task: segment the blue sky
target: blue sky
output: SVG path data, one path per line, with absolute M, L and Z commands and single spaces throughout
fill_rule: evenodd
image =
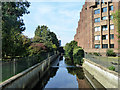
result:
M 52 30 L 57 36 L 58 37 L 61 39 L 63 47 L 67 42 L 68 42 L 72 41 L 74 38 L 75 32 L 76 34 L 76 29 L 78 25 L 78 22 L 80 18 L 80 12 L 84 3 L 85 2 L 31 2 L 31 5 L 28 10 L 30 11 L 30 14 L 26 15 L 23 16 L 24 21 L 26 28 L 25 32 L 23 32 L 24 34 L 25 35 L 31 38 L 34 37 L 34 32 L 38 25 L 47 25 L 51 32 Z

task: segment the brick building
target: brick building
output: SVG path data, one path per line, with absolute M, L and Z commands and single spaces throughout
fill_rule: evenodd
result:
M 118 36 L 117 30 L 113 22 L 113 18 L 112 13 L 119 9 L 120 9 L 120 1 L 118 2 L 113 2 L 110 0 L 109 0 L 106 2 L 103 1 L 103 0 L 99 0 L 96 2 L 88 2 L 86 1 L 80 13 L 80 20 L 78 22 L 78 26 L 76 31 L 76 35 L 74 36 L 74 40 L 78 42 L 78 46 L 82 47 L 85 51 L 86 52 L 98 52 L 105 53 L 108 48 L 110 48 L 114 50 L 114 52 L 118 53 L 118 39 L 117 34 Z

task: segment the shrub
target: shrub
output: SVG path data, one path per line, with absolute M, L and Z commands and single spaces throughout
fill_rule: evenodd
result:
M 108 49 L 106 53 L 106 56 L 116 56 L 116 53 L 114 52 L 112 51 L 114 50 Z
M 91 55 L 92 55 L 92 53 L 88 53 Z
M 82 63 L 81 60 L 84 56 L 84 52 L 82 48 L 76 48 L 73 50 L 73 54 L 74 64 L 81 64 Z
M 101 56 L 100 53 L 93 52 L 95 53 L 92 53 L 96 56 Z
M 109 70 L 115 71 L 115 67 L 113 66 L 108 67 Z

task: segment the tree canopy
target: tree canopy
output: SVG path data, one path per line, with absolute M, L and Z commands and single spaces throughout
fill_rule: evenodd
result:
M 9 56 L 13 57 L 19 55 L 20 57 L 24 51 L 23 46 L 22 48 L 23 44 L 22 37 L 22 33 L 25 29 L 24 23 L 22 18 L 21 17 L 25 14 L 29 14 L 29 11 L 27 9 L 29 8 L 30 4 L 30 3 L 26 1 L 27 2 L 2 2 L 2 55 L 3 57 L 8 56 Z M 22 51 L 23 49 L 23 52 Z
M 120 10 L 117 10 L 116 12 L 112 14 L 113 16 L 113 20 L 117 30 L 118 34 L 118 38 L 120 39 L 120 14 Z M 120 41 L 119 39 L 119 44 L 120 42 Z
M 65 56 L 69 61 L 66 61 L 70 64 L 81 64 L 82 63 L 81 60 L 84 56 L 84 52 L 82 48 L 77 46 L 77 42 L 73 40 L 74 41 L 70 41 L 72 42 L 66 44 L 64 50 L 65 48 Z M 70 60 L 71 60 L 72 61 L 70 61 Z
M 59 47 L 59 42 L 54 32 L 51 32 L 49 28 L 48 30 L 48 27 L 43 25 L 42 26 L 38 26 L 35 31 L 35 35 L 33 39 L 33 42 L 45 43 L 44 44 L 47 48 L 49 52 L 50 49 L 50 52 L 53 48 L 56 49 Z
M 22 32 L 26 30 L 25 25 L 22 18 L 23 15 L 31 13 L 27 10 L 30 6 L 30 3 L 26 1 L 27 2 L 2 2 L 2 35 L 2 54 L 3 58 L 9 58 L 7 57 L 13 58 L 18 56 L 19 57 L 29 56 L 36 55 L 40 55 L 42 53 L 46 53 L 51 52 L 57 50 L 59 46 L 59 42 L 55 33 L 50 31 L 50 30 L 47 26 L 43 25 L 42 26 L 38 26 L 35 31 L 35 36 L 32 38 L 31 39 L 24 35 L 23 34 Z

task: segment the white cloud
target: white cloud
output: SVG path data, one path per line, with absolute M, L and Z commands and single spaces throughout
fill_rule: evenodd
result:
M 31 3 L 30 12 L 31 12 L 30 15 L 26 15 L 25 18 L 24 16 L 25 22 L 27 29 L 25 32 L 25 35 L 28 35 L 29 37 L 34 36 L 34 32 L 37 26 L 40 25 L 47 25 L 50 29 L 52 31 L 56 33 L 58 38 L 60 35 L 60 37 L 62 41 L 62 45 L 66 45 L 64 44 L 72 40 L 73 40 L 76 30 L 79 18 L 79 16 L 80 10 L 82 6 L 79 6 L 82 4 L 74 3 Z

